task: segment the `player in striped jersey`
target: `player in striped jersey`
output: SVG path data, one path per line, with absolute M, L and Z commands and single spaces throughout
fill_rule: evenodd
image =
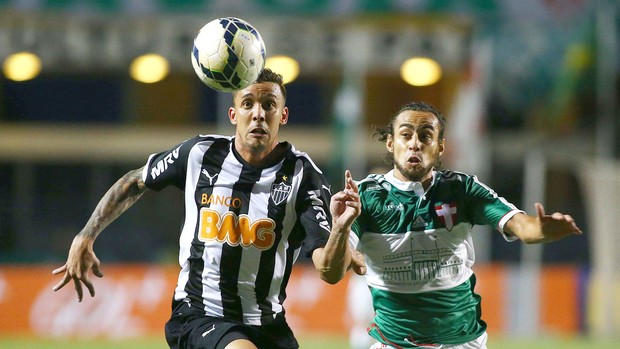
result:
M 83 284 L 94 297 L 94 288 L 89 276 L 89 271 L 100 277 L 99 261 L 93 251 L 93 243 L 100 232 L 151 188 L 156 191 L 174 185 L 185 193 L 185 218 L 180 237 L 180 272 L 172 303 L 172 315 L 166 326 L 166 338 L 171 348 L 243 349 L 248 348 L 298 348 L 298 344 L 286 321 L 283 305 L 292 266 L 305 243 L 320 277 L 330 283 L 338 283 L 350 266 L 363 273 L 363 262 L 353 263 L 345 231 L 359 213 L 359 202 L 355 195 L 340 195 L 332 200 L 333 218 L 330 209 L 330 187 L 320 170 L 306 153 L 296 150 L 290 143 L 278 141 L 279 127 L 287 123 L 286 91 L 280 75 L 266 68 L 254 84 L 233 94 L 233 105 L 228 111 L 230 122 L 237 127 L 234 136 L 198 135 L 163 152 L 151 155 L 143 167 L 129 172 L 110 188 L 98 205 L 84 228 L 73 240 L 66 265 L 53 271 L 54 275 L 64 273 L 64 277 L 53 289 L 57 290 L 73 280 L 80 302 Z
M 474 176 L 452 171 L 438 171 L 439 162 L 445 146 L 444 131 L 446 120 L 433 106 L 425 103 L 411 103 L 404 106 L 385 128 L 378 130 L 379 139 L 385 142 L 394 169 L 385 174 L 374 174 L 345 189 L 350 192 L 359 192 L 362 209 L 352 228 L 351 241 L 365 256 L 368 270 L 366 280 L 372 296 L 375 315 L 368 329 L 369 334 L 379 342 L 370 348 L 486 348 L 486 324 L 481 318 L 481 299 L 474 291 L 476 279 L 472 269 L 474 262 L 474 248 L 471 233 L 472 226 L 485 224 L 495 227 L 509 241 L 520 239 L 528 244 L 552 241 L 581 232 L 571 217 L 560 213 L 546 215 L 541 204 L 536 204 L 537 216 L 527 215 L 498 195 Z

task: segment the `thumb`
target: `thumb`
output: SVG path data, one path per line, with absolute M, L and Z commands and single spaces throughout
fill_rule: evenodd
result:
M 367 270 L 363 254 L 356 250 L 353 250 L 352 253 L 351 267 L 356 274 L 361 275 L 365 275 Z
M 366 269 L 367 269 L 365 265 L 360 265 L 362 266 L 356 265 L 353 266 L 353 271 L 358 275 L 362 276 L 366 274 Z
M 535 207 L 537 212 L 537 214 L 539 218 L 543 218 L 545 215 L 545 211 L 543 205 L 539 203 L 535 203 Z

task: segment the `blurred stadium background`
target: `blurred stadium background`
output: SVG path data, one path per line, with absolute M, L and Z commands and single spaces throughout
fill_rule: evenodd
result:
M 188 58 L 194 36 L 203 24 L 216 17 L 236 16 L 253 23 L 266 41 L 268 58 L 291 57 L 300 69 L 287 85 L 291 117 L 282 137 L 310 154 L 338 189 L 344 167 L 351 169 L 357 180 L 382 164 L 383 145 L 372 138 L 372 126 L 383 126 L 402 104 L 416 99 L 434 103 L 448 117 L 446 167 L 474 173 L 509 200 L 531 213 L 537 200 L 544 203 L 548 211 L 570 212 L 586 234 L 541 247 L 506 243 L 498 233 L 484 228 L 476 230 L 478 290 L 483 296 L 483 316 L 489 323 L 490 337 L 506 339 L 495 347 L 517 347 L 527 340 L 551 347 L 595 347 L 594 342 L 615 343 L 620 332 L 620 258 L 615 248 L 620 245 L 620 163 L 618 99 L 620 95 L 620 4 L 613 0 L 345 0 L 0 0 L 0 317 L 0 347 L 28 347 L 5 338 L 28 338 L 39 341 L 29 347 L 92 347 L 112 340 L 112 347 L 141 348 L 132 341 L 147 340 L 145 347 L 165 347 L 162 333 L 175 280 L 178 233 L 182 217 L 182 199 L 178 192 L 150 193 L 104 232 L 95 245 L 106 277 L 95 281 L 98 296 L 78 304 L 71 287 L 53 294 L 51 270 L 63 264 L 71 241 L 107 188 L 127 170 L 141 166 L 152 152 L 163 150 L 198 133 L 233 133 L 225 115 L 231 96 L 209 90 L 195 76 Z M 349 329 L 355 325 L 347 305 L 351 278 L 333 287 L 320 282 L 305 260 L 297 265 L 288 293 L 288 316 L 304 347 L 330 348 L 318 338 L 347 348 Z M 140 57 L 149 53 L 157 64 L 146 67 L 147 77 L 136 75 Z M 417 63 L 431 61 L 431 68 L 419 68 Z M 563 342 L 545 342 L 547 337 L 562 338 Z M 275 70 L 285 69 L 272 60 Z

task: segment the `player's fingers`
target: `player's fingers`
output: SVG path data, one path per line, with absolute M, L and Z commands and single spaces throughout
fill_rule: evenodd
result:
M 55 291 L 59 290 L 60 289 L 66 285 L 71 279 L 66 273 L 65 275 L 61 281 L 54 286 L 53 286 L 52 290 Z
M 341 201 L 345 199 L 347 195 L 346 192 L 342 191 L 340 191 L 332 195 L 332 200 L 339 201 Z
M 571 215 L 564 215 L 564 219 L 571 224 L 571 227 L 574 233 L 581 235 L 583 233 L 579 227 L 578 227 L 576 222 Z
M 350 172 L 351 171 L 346 171 L 349 173 L 348 182 L 350 189 L 357 193 L 359 191 L 358 188 L 357 184 L 353 178 Z
M 349 189 L 351 188 L 351 184 L 352 178 L 351 174 L 349 170 L 345 170 L 344 183 L 345 181 L 344 185 L 345 189 Z
M 67 268 L 67 266 L 66 264 L 64 265 L 63 266 L 56 269 L 52 271 L 52 274 L 55 275 L 65 272 Z
M 74 276 L 73 279 L 75 289 L 78 296 L 78 301 L 81 302 L 83 298 L 83 293 L 82 286 L 81 282 L 79 278 Z
M 91 297 L 94 297 L 95 295 L 95 290 L 90 278 L 86 277 L 85 277 L 81 280 L 88 290 Z
M 348 201 L 344 204 L 349 207 L 356 208 L 356 210 L 359 206 L 360 208 L 360 203 L 355 201 Z
M 565 215 L 559 212 L 555 212 L 550 216 L 554 219 L 559 220 L 565 220 Z
M 93 274 L 100 278 L 103 277 L 103 273 L 100 270 L 100 264 L 98 260 L 97 261 L 93 266 L 92 269 L 93 270 Z

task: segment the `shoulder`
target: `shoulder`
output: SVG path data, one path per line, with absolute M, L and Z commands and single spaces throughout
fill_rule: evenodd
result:
M 472 182 L 476 182 L 478 181 L 475 175 L 473 175 L 462 172 L 451 170 L 442 170 L 436 172 L 436 176 L 435 181 L 438 183 L 462 183 L 464 184 Z
M 360 192 L 364 192 L 381 191 L 387 189 L 384 183 L 388 183 L 383 174 L 369 174 L 367 177 L 357 182 Z
M 232 137 L 228 136 L 209 134 L 200 134 L 182 142 L 180 146 L 182 151 L 188 153 L 191 151 L 205 151 L 212 147 L 218 147 L 222 149 L 222 151 L 228 151 L 229 148 L 232 141 Z
M 194 143 L 209 142 L 215 142 L 228 144 L 232 142 L 233 137 L 231 136 L 220 135 L 214 134 L 200 134 L 188 140 L 189 141 Z
M 462 181 L 474 177 L 474 176 L 463 172 L 452 170 L 440 170 L 442 171 L 437 171 L 437 178 L 443 180 L 455 180 Z
M 315 163 L 310 156 L 310 155 L 305 152 L 298 150 L 291 144 L 285 142 L 288 146 L 288 156 L 292 158 L 297 162 L 300 162 L 304 169 L 305 170 L 310 170 L 319 174 L 323 176 L 323 173 L 319 167 Z
M 476 175 L 455 171 L 439 171 L 436 177 L 436 183 L 437 187 L 446 189 L 450 187 L 450 190 L 457 190 L 477 196 L 483 195 L 488 195 L 497 196 L 494 190 L 484 183 L 480 181 Z

